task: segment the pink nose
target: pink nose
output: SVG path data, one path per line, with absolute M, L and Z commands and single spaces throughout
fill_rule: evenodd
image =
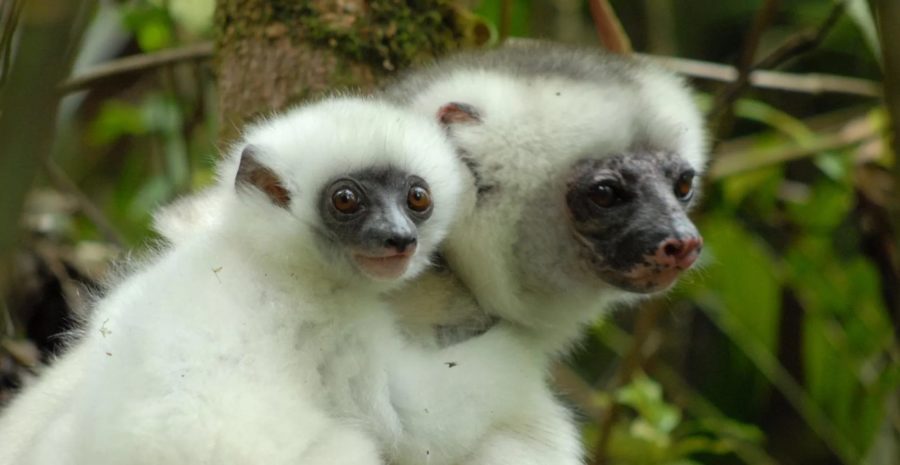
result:
M 661 243 L 657 251 L 656 256 L 659 261 L 665 264 L 676 267 L 683 270 L 689 268 L 696 260 L 703 245 L 703 239 L 700 237 L 689 237 L 683 239 L 673 238 L 667 239 Z

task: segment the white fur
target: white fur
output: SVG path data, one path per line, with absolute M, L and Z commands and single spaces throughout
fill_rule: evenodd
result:
M 472 291 L 485 311 L 538 330 L 547 351 L 560 351 L 577 338 L 581 325 L 595 320 L 598 314 L 608 307 L 610 298 L 626 298 L 622 293 L 606 287 L 579 266 L 580 245 L 571 239 L 564 200 L 567 168 L 581 159 L 622 153 L 644 147 L 675 152 L 690 163 L 698 173 L 703 171 L 705 160 L 702 119 L 678 79 L 658 70 L 646 67 L 628 86 L 541 76 L 522 78 L 498 70 L 462 69 L 439 80 L 408 99 L 411 106 L 425 115 L 435 115 L 440 107 L 449 102 L 462 102 L 473 106 L 480 112 L 481 123 L 452 125 L 451 137 L 455 144 L 480 165 L 487 183 L 498 185 L 496 193 L 487 193 L 485 202 L 457 223 L 444 245 L 445 257 L 456 275 Z
M 406 390 L 406 403 L 423 396 L 431 406 L 441 401 L 425 394 L 437 389 L 449 398 L 443 415 L 430 426 L 424 418 L 412 430 L 431 428 L 433 442 L 465 438 L 459 431 L 478 431 L 477 437 L 455 443 L 474 452 L 465 464 L 578 464 L 584 455 L 569 413 L 558 404 L 543 378 L 533 373 L 544 373 L 552 359 L 565 352 L 579 337 L 582 326 L 596 320 L 615 303 L 640 299 L 600 281 L 586 265 L 582 249 L 569 227 L 565 198 L 567 170 L 579 160 L 646 149 L 670 152 L 684 158 L 699 174 L 704 170 L 706 144 L 701 116 L 680 80 L 647 64 L 553 47 L 528 47 L 516 64 L 505 58 L 465 58 L 410 77 L 388 93 L 425 115 L 435 117 L 441 107 L 451 102 L 469 104 L 478 112 L 480 121 L 450 124 L 449 134 L 461 153 L 478 165 L 482 183 L 493 187 L 470 213 L 458 221 L 445 242 L 444 255 L 453 275 L 430 273 L 419 279 L 438 291 L 437 306 L 428 307 L 427 298 L 413 284 L 395 293 L 394 304 L 408 326 L 421 329 L 427 320 L 448 324 L 482 319 L 487 312 L 505 320 L 486 334 L 447 349 L 460 359 L 476 359 L 484 372 L 476 376 L 442 377 L 438 382 L 422 377 L 406 380 L 417 387 Z M 572 74 L 528 71 L 563 59 L 575 61 Z M 465 309 L 443 296 L 455 294 L 471 304 Z
M 2 464 L 345 464 L 379 464 L 385 451 L 375 442 L 390 443 L 403 427 L 390 402 L 386 354 L 398 352 L 399 338 L 379 294 L 395 284 L 367 281 L 344 258 L 316 246 L 315 236 L 321 224 L 316 207 L 322 187 L 339 175 L 382 164 L 417 175 L 428 181 L 435 208 L 429 220 L 419 225 L 417 253 L 404 279 L 420 271 L 452 221 L 463 186 L 463 169 L 436 124 L 384 103 L 345 98 L 302 107 L 250 129 L 240 146 L 253 145 L 258 159 L 279 175 L 292 194 L 289 209 L 280 208 L 255 189 L 233 189 L 237 152 L 223 166 L 221 184 L 215 188 L 219 213 L 208 227 L 198 229 L 114 288 L 95 308 L 84 336 L 39 384 L 24 393 L 2 418 L 0 431 L 15 431 L 20 424 L 28 430 L 12 436 L 13 449 L 2 457 Z M 49 395 L 61 400 L 42 403 Z
M 577 341 L 582 326 L 595 320 L 614 303 L 638 298 L 598 281 L 581 264 L 576 241 L 568 228 L 563 199 L 565 171 L 576 161 L 642 147 L 671 151 L 686 159 L 699 173 L 704 168 L 705 148 L 701 119 L 680 81 L 660 70 L 624 59 L 591 57 L 591 53 L 567 51 L 554 47 L 537 47 L 529 52 L 535 61 L 580 61 L 581 77 L 541 73 L 520 73 L 487 57 L 448 63 L 416 74 L 393 90 L 398 99 L 431 119 L 446 102 L 473 104 L 483 117 L 480 124 L 453 124 L 449 133 L 456 146 L 479 165 L 486 182 L 497 185 L 472 212 L 455 223 L 444 252 L 453 273 L 431 271 L 392 294 L 392 308 L 401 316 L 405 334 L 417 345 L 398 349 L 387 358 L 391 403 L 401 426 L 397 436 L 378 437 L 393 464 L 574 465 L 582 463 L 583 449 L 568 411 L 557 402 L 546 381 L 548 363 Z M 488 314 L 503 317 L 503 321 L 485 334 L 439 350 L 433 325 L 463 325 L 488 319 Z M 203 218 L 188 213 L 189 227 L 181 227 L 178 219 L 161 231 L 176 243 L 186 240 L 205 223 Z M 197 212 L 217 207 L 214 195 L 199 197 Z M 362 406 L 371 403 L 370 395 L 338 394 Z

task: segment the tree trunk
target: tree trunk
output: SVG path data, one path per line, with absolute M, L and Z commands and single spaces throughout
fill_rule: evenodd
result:
M 336 88 L 370 89 L 392 71 L 442 54 L 469 42 L 485 41 L 489 34 L 485 26 L 447 0 L 218 0 L 216 18 L 219 39 L 216 66 L 218 76 L 220 111 L 223 124 L 222 140 L 233 140 L 242 125 L 250 120 Z

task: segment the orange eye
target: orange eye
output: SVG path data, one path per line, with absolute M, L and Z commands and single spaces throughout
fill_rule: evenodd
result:
M 693 183 L 694 175 L 693 171 L 687 171 L 680 176 L 676 182 L 674 192 L 677 198 L 685 201 L 691 199 L 693 192 Z
M 357 192 L 349 188 L 343 188 L 333 193 L 332 200 L 333 206 L 340 212 L 346 214 L 351 214 L 357 212 L 360 208 L 360 197 Z
M 425 188 L 421 186 L 414 186 L 408 191 L 407 204 L 410 209 L 417 212 L 423 212 L 429 209 L 432 204 L 432 202 L 429 191 Z

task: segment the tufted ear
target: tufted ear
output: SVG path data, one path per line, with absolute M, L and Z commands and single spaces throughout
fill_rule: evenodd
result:
M 441 125 L 445 127 L 457 123 L 477 123 L 481 122 L 481 116 L 477 109 L 473 106 L 468 104 L 456 102 L 450 102 L 440 107 L 436 115 Z
M 291 201 L 290 193 L 284 186 L 278 175 L 270 168 L 261 163 L 257 158 L 256 149 L 253 145 L 249 145 L 242 150 L 238 169 L 235 181 L 235 188 L 255 188 L 267 195 L 274 205 L 287 209 Z

